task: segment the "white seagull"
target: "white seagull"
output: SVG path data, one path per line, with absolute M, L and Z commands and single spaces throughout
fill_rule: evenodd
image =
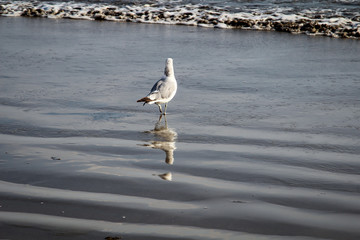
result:
M 136 102 L 144 102 L 143 106 L 147 103 L 150 104 L 154 104 L 158 105 L 160 113 L 165 115 L 166 113 L 167 106 L 168 102 L 170 102 L 175 95 L 177 90 L 177 82 L 175 78 L 173 64 L 173 59 L 171 58 L 167 58 L 165 67 L 164 76 L 154 84 L 154 85 L 147 96 L 140 99 Z M 164 113 L 162 110 L 161 104 L 165 104 L 165 108 Z

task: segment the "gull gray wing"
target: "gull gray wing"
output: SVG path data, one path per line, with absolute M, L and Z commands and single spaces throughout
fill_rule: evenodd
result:
M 158 91 L 160 87 L 164 81 L 163 77 L 162 79 L 159 80 L 155 83 L 150 91 L 150 95 L 152 92 Z

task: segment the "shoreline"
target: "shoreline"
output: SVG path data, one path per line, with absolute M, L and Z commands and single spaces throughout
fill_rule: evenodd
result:
M 278 12 L 258 14 L 244 12 L 236 13 L 232 13 L 218 8 L 214 9 L 203 5 L 192 5 L 190 4 L 174 8 L 166 8 L 148 5 L 119 7 L 110 5 L 90 5 L 75 3 L 68 3 L 64 5 L 48 4 L 40 3 L 37 5 L 31 2 L 22 2 L 19 4 L 3 3 L 0 7 L 0 16 L 21 16 L 25 17 L 58 18 L 81 20 L 91 20 L 142 23 L 157 24 L 166 24 L 231 29 L 236 29 L 285 32 L 295 34 L 305 34 L 311 36 L 322 36 L 338 38 L 360 39 L 360 22 L 342 17 L 318 19 L 310 14 L 290 14 L 281 16 Z

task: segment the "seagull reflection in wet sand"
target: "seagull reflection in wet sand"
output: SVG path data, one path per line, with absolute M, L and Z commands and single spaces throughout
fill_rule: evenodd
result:
M 177 137 L 177 133 L 173 130 L 168 128 L 168 125 L 167 120 L 165 115 L 160 115 L 159 119 L 155 125 L 154 129 L 150 131 L 147 131 L 147 133 L 151 133 L 153 134 L 161 139 L 161 141 L 152 141 L 148 144 L 144 144 L 143 146 L 151 147 L 151 148 L 155 149 L 159 149 L 163 150 L 166 154 L 165 162 L 168 164 L 172 165 L 174 162 L 174 150 L 176 149 L 175 142 Z M 163 117 L 164 119 L 164 123 L 162 126 L 161 121 Z
M 174 150 L 176 149 L 175 142 L 177 137 L 177 133 L 173 130 L 168 128 L 168 125 L 167 120 L 165 115 L 160 115 L 159 119 L 158 120 L 155 125 L 154 129 L 150 131 L 147 131 L 147 133 L 151 133 L 153 134 L 161 140 L 157 141 L 151 141 L 151 142 L 147 144 L 143 144 L 143 146 L 150 147 L 154 149 L 160 149 L 164 151 L 166 155 L 165 160 L 166 164 L 172 165 L 174 162 Z M 161 178 L 165 180 L 171 181 L 172 179 L 172 172 L 157 175 Z M 164 124 L 162 124 L 162 118 L 164 118 Z

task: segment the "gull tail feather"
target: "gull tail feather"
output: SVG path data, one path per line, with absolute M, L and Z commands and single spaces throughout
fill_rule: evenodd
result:
M 147 103 L 151 101 L 152 101 L 149 97 L 146 97 L 142 98 L 136 101 L 139 102 L 144 102 L 143 106 Z

